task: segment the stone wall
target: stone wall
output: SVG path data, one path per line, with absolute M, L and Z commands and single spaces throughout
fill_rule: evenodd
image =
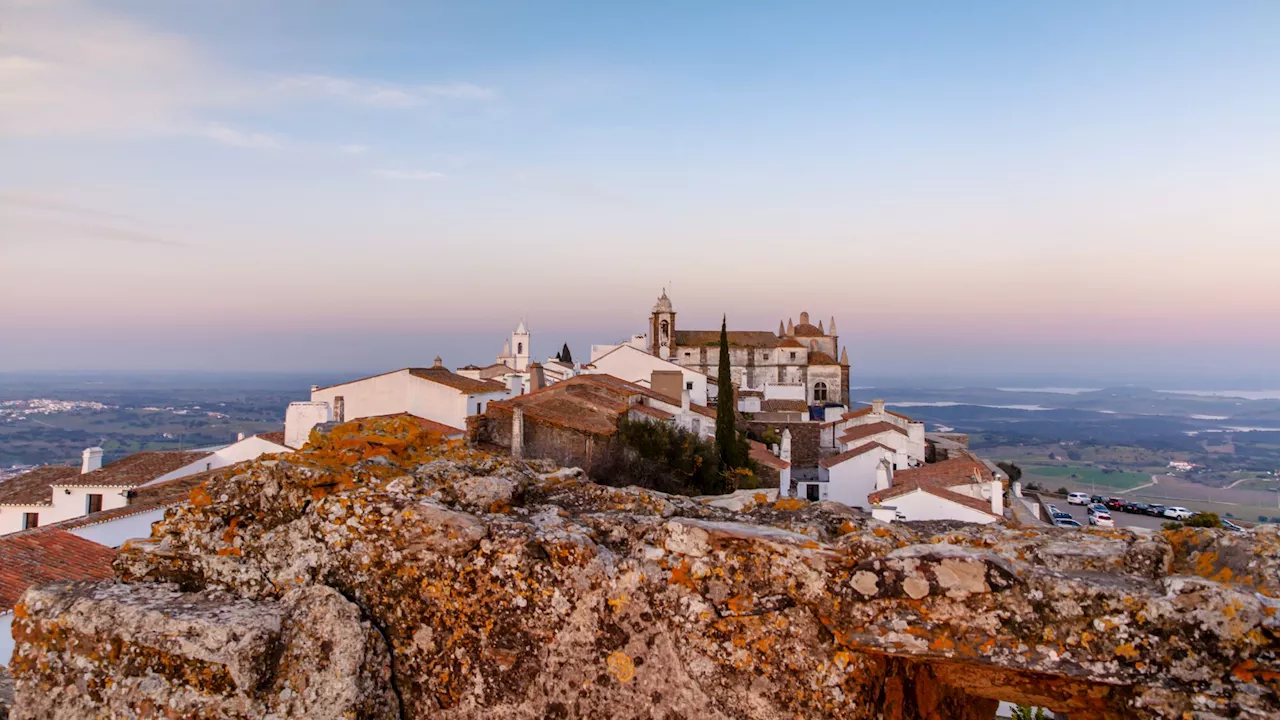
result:
M 789 429 L 792 437 L 792 456 L 791 463 L 794 468 L 816 467 L 820 458 L 820 424 L 815 422 L 766 422 L 750 421 L 747 426 L 758 435 L 762 435 L 769 429 L 774 429 L 780 437 L 784 429 Z

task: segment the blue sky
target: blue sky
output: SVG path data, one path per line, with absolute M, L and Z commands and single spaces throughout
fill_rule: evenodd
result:
M 582 347 L 639 332 L 655 295 L 669 282 L 684 327 L 711 327 L 723 311 L 736 327 L 769 329 L 804 310 L 837 318 L 855 365 L 869 372 L 1036 372 L 1121 373 L 1145 366 L 1176 374 L 1269 376 L 1280 348 L 1280 202 L 1280 6 L 1272 2 L 559 3 L 107 2 L 0 0 L 0 370 L 171 368 L 269 370 L 373 369 L 423 362 L 440 351 L 452 365 L 488 359 L 520 316 L 529 317 L 549 355 L 564 339 Z

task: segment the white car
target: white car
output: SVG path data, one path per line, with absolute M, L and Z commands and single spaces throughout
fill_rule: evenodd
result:
M 1089 505 L 1091 501 L 1089 494 L 1078 492 L 1072 492 L 1067 497 L 1068 504 L 1079 505 Z
M 1114 520 L 1108 512 L 1091 512 L 1089 515 L 1088 520 L 1091 525 L 1102 527 L 1114 527 Z
M 1181 520 L 1189 519 L 1195 513 L 1183 507 L 1167 507 L 1164 512 L 1164 516 L 1170 518 Z

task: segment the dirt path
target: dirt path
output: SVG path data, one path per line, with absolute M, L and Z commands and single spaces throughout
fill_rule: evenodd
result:
M 1118 494 L 1123 494 L 1135 492 L 1142 489 L 1154 486 L 1159 484 L 1159 475 L 1151 475 L 1151 482 L 1124 490 L 1120 490 L 1114 491 Z

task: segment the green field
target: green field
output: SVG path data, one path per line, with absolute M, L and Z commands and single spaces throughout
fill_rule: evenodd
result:
M 1079 488 L 1111 488 L 1121 490 L 1136 487 L 1150 482 L 1150 474 L 1119 471 L 1105 472 L 1097 468 L 1076 466 L 1044 466 L 1024 468 L 1023 483 L 1037 482 L 1051 489 L 1056 489 L 1057 485 L 1067 485 Z

